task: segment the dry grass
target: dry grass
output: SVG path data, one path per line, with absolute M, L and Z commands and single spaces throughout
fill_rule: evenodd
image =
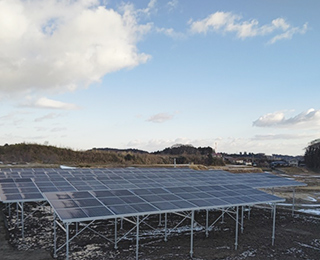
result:
M 218 170 L 222 170 L 227 171 L 233 173 L 260 173 L 264 171 L 262 169 L 257 167 L 253 167 L 242 165 L 227 165 L 225 166 L 210 166 L 209 169 Z

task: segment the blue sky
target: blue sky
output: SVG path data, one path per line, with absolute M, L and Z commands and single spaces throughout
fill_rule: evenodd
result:
M 320 33 L 320 0 L 257 1 L 253 0 L 235 1 L 178 1 L 112 1 L 84 0 L 79 1 L 53 0 L 0 0 L 0 144 L 29 143 L 47 144 L 81 150 L 97 147 L 134 148 L 150 151 L 157 151 L 178 143 L 217 148 L 218 152 L 236 153 L 245 151 L 256 153 L 302 155 L 309 142 L 320 137 L 320 72 Z

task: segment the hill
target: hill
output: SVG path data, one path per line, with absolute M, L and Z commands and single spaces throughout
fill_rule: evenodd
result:
M 169 152 L 171 148 L 166 148 L 164 152 L 148 153 L 148 152 L 136 149 L 124 149 L 102 148 L 95 148 L 85 151 L 77 151 L 67 148 L 59 148 L 54 146 L 35 144 L 20 143 L 11 145 L 5 144 L 4 146 L 0 146 L 0 161 L 2 164 L 21 165 L 25 164 L 56 165 L 66 164 L 67 165 L 81 167 L 124 167 L 138 165 L 138 166 L 149 165 L 172 165 L 175 158 L 177 164 L 201 164 L 209 166 L 212 165 L 223 165 L 222 159 L 214 158 L 211 153 L 200 152 L 198 153 L 188 153 L 184 151 L 182 154 L 175 152 Z

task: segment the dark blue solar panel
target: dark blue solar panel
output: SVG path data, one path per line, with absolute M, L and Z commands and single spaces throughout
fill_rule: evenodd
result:
M 136 196 L 122 196 L 121 199 L 127 203 L 129 204 L 136 203 L 140 203 L 144 202 L 144 200 Z
M 126 204 L 124 205 L 114 205 L 109 207 L 112 211 L 113 212 L 117 215 L 130 215 L 138 213 L 139 212 L 130 206 Z
M 102 206 L 98 207 L 91 207 L 81 208 L 83 212 L 85 212 L 88 217 L 102 217 L 111 216 L 114 214 L 111 211 L 104 207 L 100 207 Z
M 195 205 L 199 207 L 208 207 L 212 206 L 211 203 L 210 203 L 207 201 L 203 199 L 192 199 L 188 200 L 188 201 Z
M 74 191 L 76 192 L 69 192 L 67 193 L 71 198 L 76 199 L 91 198 L 93 198 L 93 194 L 92 196 L 88 191 L 84 191 L 80 192 Z
M 85 212 L 84 212 L 79 208 L 71 208 L 69 209 L 59 209 L 57 210 L 57 214 L 58 214 L 62 221 L 71 220 L 76 221 L 78 219 L 84 219 L 88 218 L 88 217 Z
M 169 202 L 155 202 L 151 204 L 160 210 L 163 211 L 169 211 L 178 210 L 179 208 L 178 206 L 173 204 Z
M 117 197 L 109 197 L 107 198 L 99 198 L 99 202 L 100 201 L 106 206 L 125 204 L 127 203 L 125 202 L 119 198 Z
M 89 207 L 102 206 L 102 204 L 96 199 L 94 198 L 90 199 L 92 198 L 88 198 L 84 199 L 78 199 L 74 200 L 76 204 L 80 207 Z
M 138 212 L 158 212 L 158 209 L 151 205 L 147 203 L 138 203 L 136 204 L 130 204 L 130 206 L 136 210 Z
M 179 193 L 178 196 L 182 198 L 187 200 L 192 199 L 198 199 L 199 197 L 193 193 Z

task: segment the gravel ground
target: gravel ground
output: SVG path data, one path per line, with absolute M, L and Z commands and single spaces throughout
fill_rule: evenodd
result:
M 277 209 L 276 222 L 276 233 L 275 246 L 271 246 L 272 226 L 272 221 L 270 209 L 256 207 L 251 209 L 250 220 L 246 212 L 244 220 L 244 233 L 239 227 L 239 242 L 238 249 L 234 250 L 235 230 L 235 222 L 231 216 L 226 215 L 224 223 L 219 220 L 206 238 L 204 229 L 200 226 L 205 224 L 205 212 L 196 212 L 195 219 L 199 224 L 195 225 L 194 239 L 194 252 L 193 259 L 201 260 L 218 259 L 234 260 L 247 259 L 279 259 L 283 260 L 296 258 L 301 259 L 318 260 L 320 255 L 320 217 L 299 213 L 292 216 L 290 211 L 283 209 Z M 10 220 L 6 214 L 1 214 L 0 245 L 1 259 L 7 260 L 17 259 L 32 260 L 43 260 L 52 259 L 53 240 L 52 225 L 52 215 L 47 207 L 39 207 L 35 203 L 25 204 L 25 211 L 30 212 L 39 209 L 25 221 L 25 239 L 21 239 L 21 230 L 15 227 L 16 218 L 14 208 Z M 144 224 L 140 225 L 140 236 L 139 259 L 151 260 L 156 259 L 191 259 L 189 255 L 190 247 L 190 220 L 186 220 L 175 230 L 171 230 L 182 218 L 173 214 L 168 214 L 168 228 L 171 232 L 166 243 L 162 232 L 158 232 L 164 230 L 163 225 L 159 227 L 159 216 L 149 216 L 148 224 L 159 229 L 154 231 Z M 118 243 L 118 249 L 113 249 L 113 244 L 103 239 L 90 230 L 85 230 L 70 243 L 70 259 L 116 259 L 135 259 L 136 242 L 134 233 Z M 111 221 L 97 221 L 90 227 L 106 236 L 113 238 L 115 224 Z M 132 224 L 124 221 L 123 230 L 118 224 L 119 236 L 132 228 Z M 220 212 L 210 212 L 209 222 L 213 222 L 220 216 Z M 58 232 L 58 244 L 62 246 L 65 234 Z M 58 259 L 65 259 L 64 250 L 58 253 Z M 73 224 L 70 231 L 71 235 L 75 233 L 75 227 Z M 8 221 L 8 230 L 4 226 L 4 221 Z

